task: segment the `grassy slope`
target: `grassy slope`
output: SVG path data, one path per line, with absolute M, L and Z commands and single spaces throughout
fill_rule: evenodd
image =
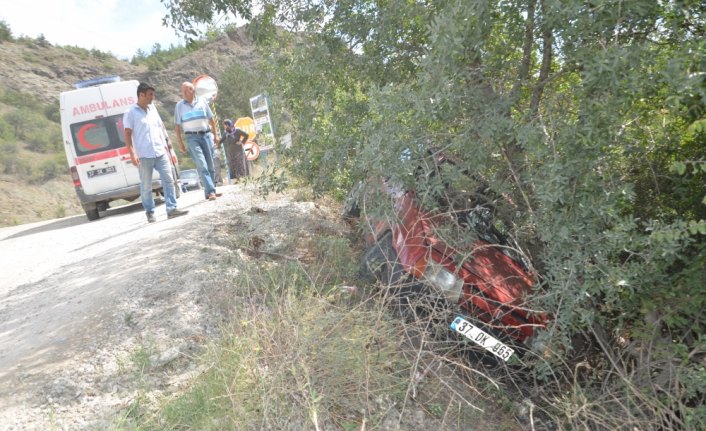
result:
M 76 195 L 70 178 L 68 174 L 40 185 L 32 185 L 14 176 L 0 175 L 0 223 L 2 227 L 28 223 L 83 213 Z

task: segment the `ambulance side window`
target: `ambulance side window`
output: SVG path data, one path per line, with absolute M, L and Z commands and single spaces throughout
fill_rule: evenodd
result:
M 86 155 L 120 148 L 125 146 L 122 125 L 122 115 L 116 115 L 105 118 L 99 118 L 71 125 L 71 131 L 76 152 L 78 156 Z
M 118 139 L 121 145 L 121 146 L 125 146 L 124 130 L 123 119 L 123 115 L 117 115 L 108 118 L 112 123 Z

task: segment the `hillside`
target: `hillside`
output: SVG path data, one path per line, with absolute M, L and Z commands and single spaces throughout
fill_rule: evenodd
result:
M 30 94 L 49 104 L 58 101 L 60 92 L 73 89 L 76 81 L 109 75 L 119 75 L 124 79 L 147 80 L 156 87 L 161 100 L 167 107 L 178 101 L 180 84 L 202 74 L 208 74 L 216 79 L 234 61 L 244 64 L 254 64 L 257 60 L 254 46 L 242 28 L 219 35 L 216 39 L 209 41 L 202 47 L 169 64 L 164 70 L 150 71 L 144 66 L 137 66 L 105 54 L 98 54 L 77 48 L 56 47 L 49 44 L 14 42 L 0 42 L 0 56 L 4 59 L 0 64 L 0 77 L 3 86 Z
M 189 81 L 202 74 L 207 74 L 218 80 L 225 69 L 235 61 L 243 65 L 252 67 L 257 61 L 257 54 L 244 29 L 240 28 L 221 35 L 182 57 L 167 64 L 164 69 L 151 71 L 144 65 L 137 66 L 104 53 L 72 47 L 58 47 L 46 42 L 28 40 L 0 42 L 0 91 L 12 90 L 34 97 L 42 104 L 58 107 L 59 93 L 73 89 L 76 81 L 111 75 L 119 75 L 123 79 L 134 79 L 152 83 L 156 88 L 162 112 L 170 112 L 180 97 L 179 90 L 182 82 Z M 79 214 L 83 212 L 76 198 L 68 172 L 44 184 L 29 184 L 26 176 L 0 172 L 0 227 L 28 223 L 66 215 Z M 33 165 L 38 165 L 48 158 L 64 156 L 29 152 L 23 142 L 18 142 L 21 155 Z M 13 112 L 15 107 L 0 101 L 0 116 Z M 169 123 L 171 119 L 163 118 Z

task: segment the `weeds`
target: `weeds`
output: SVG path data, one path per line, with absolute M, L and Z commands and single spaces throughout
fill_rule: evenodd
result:
M 366 289 L 356 288 L 359 257 L 348 240 L 324 229 L 310 237 L 297 236 L 297 241 L 282 241 L 286 249 L 273 253 L 233 253 L 223 257 L 230 278 L 225 286 L 214 287 L 211 300 L 225 317 L 220 341 L 210 347 L 202 360 L 205 370 L 184 393 L 164 401 L 157 413 L 149 414 L 141 406 L 131 406 L 132 413 L 123 419 L 121 429 L 153 430 L 174 429 L 202 430 L 299 429 L 321 430 L 432 429 L 510 429 L 515 422 L 511 416 L 483 418 L 481 412 L 503 411 L 484 399 L 493 400 L 492 379 L 462 363 L 457 342 L 444 338 L 447 332 L 432 323 L 439 316 L 419 315 L 406 320 L 391 312 L 389 305 L 394 296 L 388 286 L 376 285 L 373 290 L 380 294 L 369 297 L 360 294 Z M 236 231 L 222 242 L 233 248 L 247 251 L 251 242 Z M 133 363 L 146 365 L 149 355 L 145 349 L 130 356 Z M 297 253 L 303 247 L 309 251 Z
M 129 357 L 130 361 L 138 371 L 140 375 L 144 374 L 145 370 L 149 369 L 151 364 L 150 357 L 152 353 L 145 347 L 141 347 L 131 353 Z

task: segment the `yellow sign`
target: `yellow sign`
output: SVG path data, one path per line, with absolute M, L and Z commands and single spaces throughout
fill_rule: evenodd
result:
M 252 140 L 256 137 L 257 133 L 255 124 L 252 118 L 248 117 L 241 117 L 236 120 L 234 126 L 244 131 L 248 134 L 248 140 Z

